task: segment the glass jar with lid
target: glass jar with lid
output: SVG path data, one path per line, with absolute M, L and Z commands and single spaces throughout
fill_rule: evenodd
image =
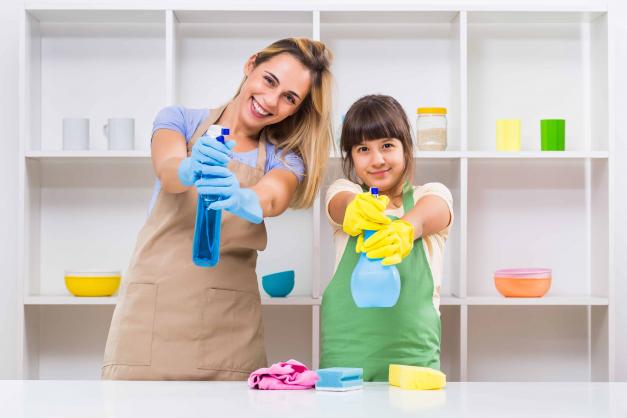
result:
M 442 151 L 446 149 L 447 145 L 447 109 L 438 107 L 422 107 L 417 109 L 417 120 L 416 124 L 417 128 L 417 145 L 419 150 L 424 151 Z

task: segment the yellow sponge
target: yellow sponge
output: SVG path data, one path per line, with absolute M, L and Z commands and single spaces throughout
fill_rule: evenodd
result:
M 442 389 L 446 384 L 446 375 L 440 371 L 425 367 L 390 364 L 389 369 L 389 384 L 395 386 L 405 389 L 422 390 Z

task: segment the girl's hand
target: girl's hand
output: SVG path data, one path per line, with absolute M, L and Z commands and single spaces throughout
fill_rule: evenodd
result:
M 343 223 L 343 230 L 348 234 L 352 236 L 356 236 L 360 234 L 365 230 L 380 230 L 386 225 L 390 224 L 391 220 L 384 213 L 389 201 L 389 197 L 382 195 L 377 198 L 368 192 L 364 192 L 356 195 L 354 199 L 350 202 L 346 208 Z
M 406 256 L 410 254 L 413 247 L 414 237 L 414 226 L 405 220 L 399 219 L 393 221 L 382 229 L 363 242 L 361 246 L 361 250 L 366 252 L 366 255 L 370 258 L 383 258 L 382 265 L 391 265 L 400 263 Z

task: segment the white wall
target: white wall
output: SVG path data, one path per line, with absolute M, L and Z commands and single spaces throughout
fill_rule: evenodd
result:
M 15 378 L 17 374 L 17 294 L 16 288 L 17 268 L 16 258 L 17 222 L 17 199 L 18 122 L 18 19 L 21 14 L 22 5 L 20 0 L 10 0 L 2 3 L 0 13 L 0 73 L 0 188 L 3 196 L 0 201 L 0 378 Z
M 16 290 L 17 265 L 16 260 L 17 221 L 16 200 L 17 193 L 18 129 L 18 32 L 23 0 L 4 0 L 0 7 L 0 90 L 0 125 L 2 129 L 0 139 L 0 190 L 3 195 L 0 201 L 0 379 L 17 377 L 16 329 L 18 296 Z M 627 219 L 623 214 L 627 213 L 627 193 L 620 193 L 627 190 L 627 136 L 624 132 L 622 123 L 627 112 L 627 43 L 618 41 L 627 39 L 627 3 L 622 0 L 608 0 L 614 19 L 616 50 L 615 74 L 617 90 L 614 94 L 616 101 L 616 112 L 615 207 L 615 259 L 616 263 L 615 280 L 617 296 L 615 300 L 616 320 L 616 361 L 615 380 L 627 381 L 627 357 L 620 354 L 627 352 L 627 335 L 624 331 L 627 318 L 627 266 L 621 263 L 627 250 Z M 553 0 L 552 3 L 571 4 L 597 4 L 603 1 L 587 1 Z M 53 0 L 45 1 L 52 4 Z

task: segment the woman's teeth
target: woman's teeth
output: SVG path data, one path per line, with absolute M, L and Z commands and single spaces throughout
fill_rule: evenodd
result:
M 256 112 L 263 116 L 268 116 L 270 112 L 266 112 L 254 99 L 252 100 L 253 106 Z

